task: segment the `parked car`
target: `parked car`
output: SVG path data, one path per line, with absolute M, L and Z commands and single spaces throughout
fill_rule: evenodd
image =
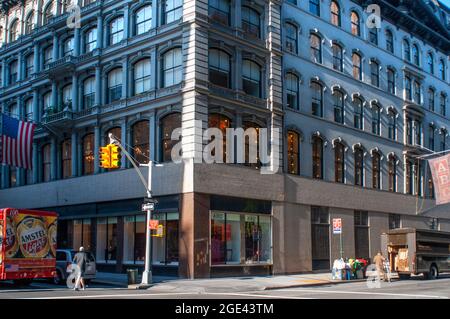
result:
M 68 266 L 72 264 L 73 259 L 77 251 L 72 250 L 68 249 L 56 249 L 56 275 L 52 281 L 56 284 L 65 284 L 67 279 L 70 274 L 67 270 Z M 87 284 L 91 280 L 96 278 L 96 264 L 95 259 L 92 253 L 87 252 L 88 261 L 86 267 L 84 279 Z

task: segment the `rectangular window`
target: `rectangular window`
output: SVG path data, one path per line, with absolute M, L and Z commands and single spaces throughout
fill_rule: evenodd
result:
M 271 217 L 267 215 L 230 213 L 220 212 L 211 212 L 211 261 L 212 265 L 228 264 L 247 264 L 272 263 L 272 258 Z
M 320 16 L 320 0 L 310 0 L 309 3 L 309 9 L 310 13 L 311 13 L 317 16 Z
M 355 252 L 356 258 L 370 258 L 369 239 L 369 234 L 368 211 L 355 211 L 354 217 L 355 245 Z
M 325 207 L 311 207 L 311 233 L 312 255 L 312 270 L 329 270 L 331 265 L 330 264 L 330 219 L 328 209 Z
M 159 221 L 159 224 L 162 229 L 162 236 L 158 236 L 156 230 L 152 230 L 153 260 L 153 265 L 178 265 L 179 259 L 179 254 L 178 256 L 179 248 L 178 242 L 179 236 L 179 212 L 169 212 L 167 213 L 159 213 L 153 214 L 152 218 Z
M 133 216 L 128 216 L 124 217 L 124 245 L 123 262 L 130 264 L 144 264 L 145 256 L 145 252 L 146 242 L 145 238 L 146 234 L 146 215 L 135 215 Z
M 401 228 L 401 215 L 397 214 L 389 214 L 389 228 L 390 230 L 393 229 Z
M 81 246 L 85 248 L 86 251 L 91 251 L 92 247 L 92 236 L 91 219 L 77 219 L 73 220 L 72 243 L 73 243 L 72 248 L 77 251 L 78 251 Z
M 397 162 L 396 158 L 391 158 L 388 163 L 388 167 L 389 189 L 390 192 L 396 192 L 397 190 Z
M 180 19 L 182 15 L 183 7 L 183 0 L 166 0 L 165 3 L 165 23 L 167 24 Z
M 102 263 L 116 263 L 117 253 L 117 217 L 106 217 L 102 218 L 97 218 L 97 235 L 96 256 L 97 262 Z

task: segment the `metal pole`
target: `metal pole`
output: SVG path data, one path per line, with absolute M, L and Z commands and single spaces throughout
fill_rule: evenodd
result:
M 342 237 L 342 230 L 341 228 L 340 237 L 340 256 L 342 260 L 343 257 L 343 252 Z
M 142 284 L 147 285 L 152 283 L 152 239 L 151 235 L 150 224 L 152 209 L 150 204 L 147 210 L 146 239 L 146 248 L 145 263 L 145 267 L 144 271 L 142 275 Z M 148 193 L 148 199 L 152 198 L 151 194 L 152 180 L 152 161 L 149 161 L 148 166 L 148 190 L 147 195 Z

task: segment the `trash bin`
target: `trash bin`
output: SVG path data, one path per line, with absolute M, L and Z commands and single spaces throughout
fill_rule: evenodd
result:
M 137 283 L 138 269 L 127 269 L 127 271 L 128 285 L 132 285 Z

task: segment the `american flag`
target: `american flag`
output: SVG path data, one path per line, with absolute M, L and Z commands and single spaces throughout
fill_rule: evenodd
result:
M 21 121 L 3 114 L 2 113 L 1 124 L 1 140 L 0 159 L 0 163 L 17 167 L 28 169 L 32 169 L 32 147 L 35 124 L 29 122 Z

